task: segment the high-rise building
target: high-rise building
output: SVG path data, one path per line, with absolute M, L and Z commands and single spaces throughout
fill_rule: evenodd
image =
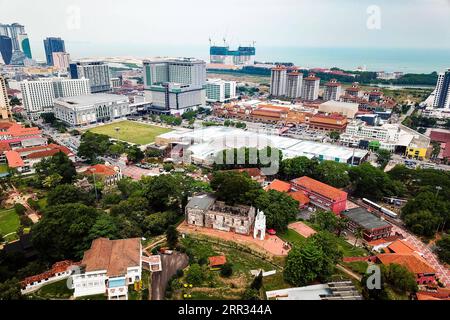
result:
M 89 80 L 84 78 L 80 79 L 52 78 L 45 78 L 35 81 L 29 81 L 27 80 L 20 82 L 20 86 L 23 99 L 23 104 L 27 113 L 31 116 L 38 115 L 43 112 L 48 112 L 52 110 L 53 106 L 53 101 L 55 98 L 76 96 L 90 94 Z
M 45 39 L 44 40 L 44 45 L 47 64 L 47 65 L 52 66 L 54 65 L 53 58 L 53 53 L 56 52 L 65 52 L 65 45 L 64 41 L 60 38 L 53 37 L 49 37 Z
M 32 59 L 32 55 L 31 50 L 29 39 L 27 34 L 19 34 L 17 37 L 19 44 L 19 51 L 23 52 L 28 59 Z
M 85 78 L 90 80 L 91 92 L 93 93 L 102 92 L 106 92 L 111 91 L 111 87 L 109 66 L 105 63 L 100 61 L 79 61 L 81 62 L 71 63 L 70 66 L 70 73 L 72 79 L 78 79 Z
M 11 110 L 7 93 L 6 84 L 5 80 L 0 74 L 0 118 L 1 120 L 10 119 L 11 115 Z
M 181 114 L 188 109 L 194 109 L 205 104 L 206 72 L 206 64 L 203 60 L 199 60 L 191 58 L 177 58 L 179 59 L 149 60 L 143 62 L 144 83 L 144 87 L 149 95 L 153 107 L 164 112 L 169 112 L 173 114 Z
M 23 64 L 25 59 L 32 59 L 32 55 L 27 33 L 25 31 L 25 27 L 17 23 L 9 24 L 0 24 L 0 36 L 8 36 L 11 40 L 12 50 L 14 58 L 12 63 L 18 63 Z
M 270 94 L 273 96 L 286 96 L 287 76 L 287 68 L 283 66 L 278 66 L 273 68 L 272 67 L 271 73 Z
M 232 99 L 236 98 L 236 81 L 227 81 L 220 79 L 208 79 L 206 83 L 206 100 L 209 102 L 225 102 Z
M 450 68 L 444 72 L 439 74 L 438 76 L 438 80 L 436 85 L 435 96 L 433 104 L 433 107 L 440 108 L 444 108 L 449 109 L 450 107 Z
M 176 59 L 158 60 L 154 61 L 148 60 L 143 62 L 144 68 L 144 86 L 147 90 L 152 86 L 167 82 L 183 84 L 187 84 L 195 86 L 204 86 L 206 81 L 206 64 L 203 60 L 199 60 L 191 58 L 180 58 Z
M 12 41 L 10 37 L 2 35 L 0 35 L 0 53 L 2 57 L 4 63 L 7 65 L 11 63 L 12 53 L 13 52 L 12 47 Z
M 60 71 L 67 71 L 69 70 L 70 60 L 70 54 L 65 52 L 53 52 L 52 54 L 53 62 L 53 66 L 57 68 Z
M 256 51 L 254 46 L 250 46 L 246 47 L 239 46 L 237 50 L 230 50 L 228 46 L 210 46 L 210 62 L 213 63 L 229 65 L 250 65 L 254 64 L 254 59 Z
M 310 73 L 309 76 L 303 79 L 302 96 L 301 96 L 303 100 L 310 101 L 317 100 L 318 98 L 320 82 L 320 78 L 316 77 L 314 73 Z
M 342 87 L 340 83 L 335 79 L 331 79 L 330 81 L 325 84 L 324 89 L 323 100 L 327 101 L 331 100 L 338 101 L 341 95 Z
M 286 94 L 288 98 L 295 99 L 301 97 L 302 90 L 303 74 L 298 72 L 299 71 L 292 71 L 287 74 L 287 88 L 286 90 L 287 94 Z

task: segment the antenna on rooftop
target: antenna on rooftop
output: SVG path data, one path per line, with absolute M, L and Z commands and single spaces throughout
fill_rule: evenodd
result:
M 209 37 L 209 44 L 211 47 L 212 42 L 211 37 Z
M 225 47 L 226 45 L 226 38 L 224 36 L 223 41 Z

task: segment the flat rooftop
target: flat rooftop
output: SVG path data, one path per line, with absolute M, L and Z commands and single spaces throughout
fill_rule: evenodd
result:
M 356 158 L 362 158 L 367 155 L 367 151 L 360 149 L 354 149 L 336 145 L 302 140 L 292 138 L 247 131 L 241 129 L 219 126 L 206 127 L 187 131 L 186 130 L 169 132 L 161 135 L 158 137 L 176 142 L 189 142 L 193 144 L 189 147 L 193 157 L 206 160 L 206 158 L 215 156 L 215 154 L 221 150 L 235 148 L 250 147 L 262 149 L 267 146 L 275 147 L 282 151 L 284 158 L 291 158 L 299 156 L 305 156 L 309 158 L 318 157 L 322 156 L 324 160 L 333 160 L 341 162 L 345 162 L 353 156 Z
M 65 103 L 67 107 L 74 106 L 72 107 L 92 105 L 100 103 L 106 103 L 122 101 L 128 102 L 128 96 L 103 93 L 99 93 L 97 94 L 93 94 L 61 98 L 55 99 L 55 102 L 60 102 Z
M 368 230 L 383 228 L 390 226 L 390 224 L 384 220 L 374 215 L 365 209 L 365 208 L 360 207 L 356 208 L 350 209 L 349 210 L 341 212 L 341 214 L 362 227 Z

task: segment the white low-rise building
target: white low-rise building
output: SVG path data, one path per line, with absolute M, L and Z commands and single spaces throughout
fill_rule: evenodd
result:
M 74 297 L 77 297 L 100 294 L 107 294 L 109 300 L 128 300 L 128 286 L 142 280 L 142 261 L 150 263 L 148 258 L 142 256 L 142 247 L 140 238 L 114 240 L 110 240 L 106 238 L 98 238 L 92 242 L 91 248 L 84 253 L 84 256 L 80 264 L 81 272 L 77 274 L 72 275 L 72 279 L 74 291 Z M 155 271 L 161 271 L 161 264 L 159 256 L 152 256 L 158 258 L 151 262 L 158 267 L 150 266 L 150 270 Z
M 62 98 L 54 100 L 54 113 L 56 118 L 71 126 L 80 126 L 103 122 L 107 122 L 127 116 L 131 113 L 128 97 L 122 95 L 106 94 L 103 93 L 99 94 L 93 94 L 67 98 Z

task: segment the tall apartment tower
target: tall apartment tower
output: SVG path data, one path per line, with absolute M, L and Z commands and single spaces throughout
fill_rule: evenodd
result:
M 295 99 L 301 97 L 302 90 L 303 74 L 298 72 L 299 71 L 293 71 L 287 74 L 287 88 L 286 90 L 287 94 L 286 94 L 288 98 Z
M 310 101 L 317 100 L 318 98 L 320 82 L 320 78 L 316 77 L 314 73 L 312 73 L 308 75 L 308 77 L 303 79 L 302 95 L 301 96 L 303 100 Z
M 444 72 L 439 74 L 437 83 L 436 87 L 435 98 L 433 103 L 433 107 L 440 108 L 444 108 L 449 109 L 450 107 L 450 68 Z
M 45 39 L 44 40 L 44 46 L 47 64 L 47 65 L 52 66 L 54 65 L 53 57 L 53 53 L 56 52 L 65 52 L 65 45 L 64 41 L 60 38 L 53 37 L 49 37 Z
M 1 76 L 0 77 L 0 120 L 4 120 L 12 118 L 11 117 L 11 110 L 7 93 L 6 84 L 6 83 L 5 79 Z
M 106 92 L 111 91 L 111 84 L 110 77 L 111 79 L 109 68 L 107 64 L 103 62 L 99 61 L 81 61 L 83 62 L 70 63 L 70 74 L 72 79 L 79 79 L 84 78 L 89 79 L 90 84 L 91 88 L 90 89 L 92 93 L 102 92 Z
M 339 101 L 340 95 L 341 97 L 342 88 L 341 84 L 335 79 L 331 79 L 330 81 L 325 84 L 324 89 L 323 100 L 326 101 L 333 100 L 335 101 Z
M 27 114 L 31 116 L 38 115 L 43 112 L 51 111 L 53 108 L 53 100 L 57 98 L 77 96 L 91 94 L 89 80 L 84 78 L 80 79 L 52 78 L 46 78 L 41 80 L 31 81 L 25 80 L 20 82 L 20 86 L 23 98 L 23 104 L 26 110 Z
M 12 59 L 13 63 L 19 64 L 23 64 L 25 58 L 32 59 L 32 56 L 30 44 L 27 33 L 25 31 L 25 27 L 17 22 L 12 24 L 0 24 L 0 36 L 2 36 L 10 38 L 11 43 L 7 45 L 12 47 L 9 49 L 8 47 L 7 51 L 12 50 L 11 54 L 12 58 L 7 59 L 11 61 L 7 62 L 5 60 L 5 64 L 10 64 Z M 5 59 L 2 52 L 3 60 Z M 3 41 L 7 41 L 5 37 Z
M 286 67 L 282 66 L 279 66 L 272 68 L 271 73 L 270 94 L 273 96 L 286 96 L 287 90 L 287 71 Z

